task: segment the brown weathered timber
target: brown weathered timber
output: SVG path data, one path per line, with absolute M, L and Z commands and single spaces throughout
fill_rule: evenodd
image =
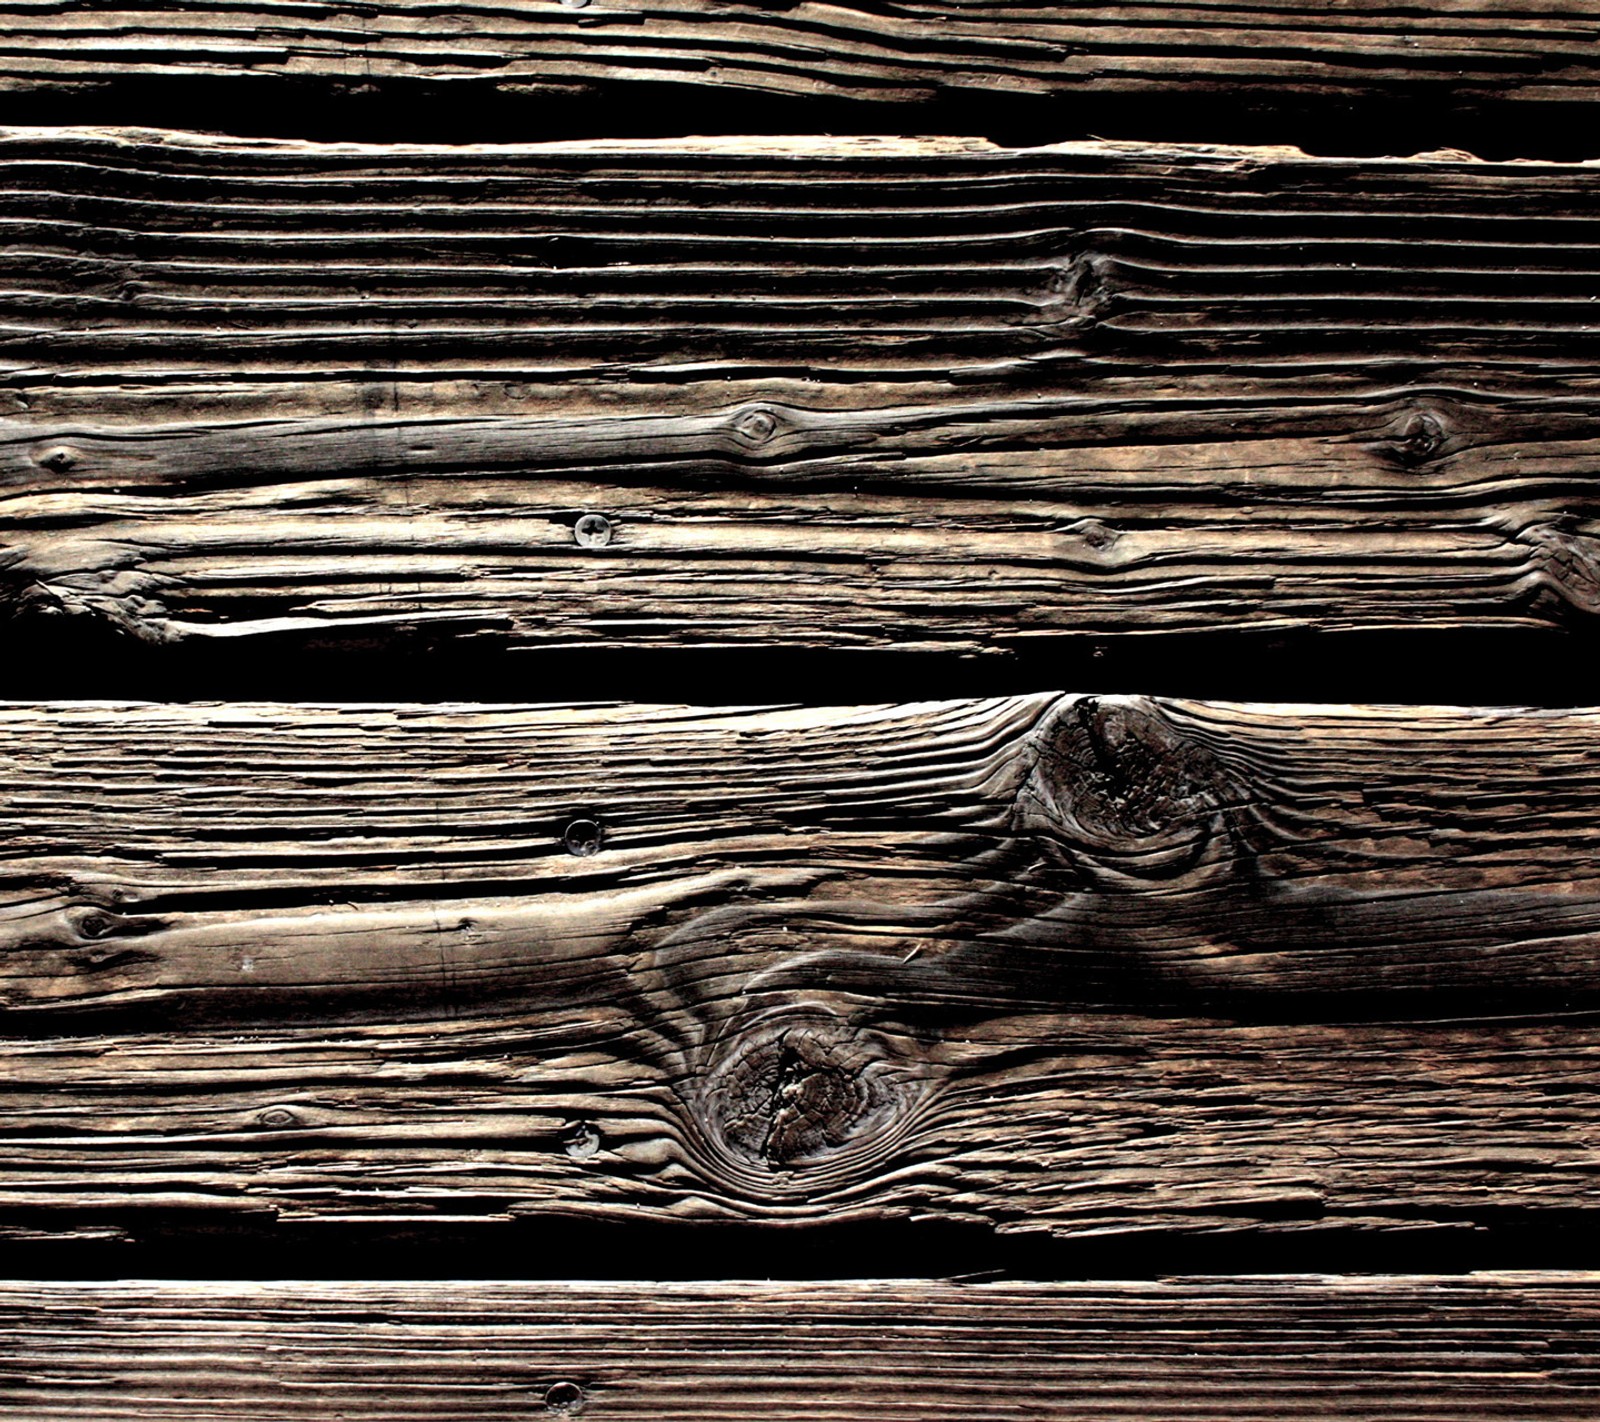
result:
M 1600 1208 L 1600 1128 L 1587 1104 L 1600 1073 L 1600 713 L 1282 708 L 1039 696 L 858 710 L 523 709 L 14 705 L 0 714 L 0 767 L 8 792 L 0 936 L 0 1211 L 39 1232 L 138 1231 L 145 1216 L 297 1221 L 491 1221 L 557 1214 L 664 1219 L 845 1220 L 920 1214 L 1056 1232 L 1417 1227 Z
M 1461 1418 L 1585 1422 L 1600 1415 L 1600 1276 L 1554 1273 L 1337 1280 L 1311 1277 L 1066 1285 L 956 1285 L 907 1281 L 825 1285 L 301 1284 L 0 1284 L 0 1404 L 13 1422 L 383 1422 L 522 1422 L 537 1415 L 678 1422 L 858 1422 L 863 1417 L 910 1422 L 950 1416 L 981 1422 L 1345 1422 L 1460 1422 Z
M 784 140 L 455 149 L 224 141 L 150 133 L 44 130 L 0 137 L 1 601 L 23 617 L 69 614 L 154 643 L 271 633 L 337 643 L 400 632 L 519 648 L 768 645 L 1004 652 L 1052 634 L 1264 629 L 1474 628 L 1587 623 L 1600 608 L 1596 420 L 1600 413 L 1600 167 L 1460 160 L 1333 162 L 1279 150 L 1154 149 L 1093 144 L 1014 152 L 963 141 Z
M 1412 94 L 1472 108 L 1501 101 L 1583 100 L 1600 94 L 1600 18 L 1589 0 L 1543 0 L 1515 5 L 1449 0 L 1423 7 L 1275 0 L 1253 5 L 1202 0 L 1181 4 L 992 6 L 936 1 L 897 6 L 727 3 L 722 0 L 569 0 L 511 7 L 477 4 L 445 9 L 389 0 L 338 9 L 299 0 L 235 0 L 231 3 L 126 3 L 89 9 L 41 0 L 6 0 L 0 58 L 0 88 L 96 92 L 119 80 L 231 79 L 259 100 L 287 80 L 364 90 L 397 79 L 447 80 L 511 94 L 563 93 L 640 81 L 670 81 L 740 91 L 916 102 L 947 91 L 975 100 L 993 92 L 1081 96 L 1251 93 L 1345 100 Z

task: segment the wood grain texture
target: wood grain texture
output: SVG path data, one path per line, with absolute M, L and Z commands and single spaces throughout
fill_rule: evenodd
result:
M 1059 633 L 1587 626 L 1600 606 L 1600 507 L 1596 501 L 1600 167 L 1458 160 L 1334 162 L 1281 151 L 1090 146 L 1014 152 L 962 141 L 787 140 L 452 149 L 238 142 L 146 133 L 49 130 L 0 135 L 0 430 L 1 606 L 157 643 L 275 635 L 337 645 L 403 633 L 516 648 L 793 646 L 1006 653 Z
M 1174 1231 L 1483 1228 L 1508 1215 L 1574 1218 L 1600 1206 L 1600 1130 L 1588 1105 L 1600 1068 L 1600 713 L 1286 708 L 1043 696 L 856 710 L 484 709 L 13 705 L 0 714 L 0 761 L 10 801 L 0 864 L 0 1210 L 17 1230 L 138 1232 L 149 1219 L 436 1224 L 550 1218 L 804 1222 L 934 1217 L 1067 1235 Z
M 796 3 L 775 7 L 718 0 L 592 0 L 442 8 L 396 0 L 331 9 L 294 0 L 220 0 L 202 5 L 151 0 L 85 9 L 38 0 L 6 0 L 0 88 L 94 92 L 125 79 L 233 78 L 265 98 L 286 80 L 364 89 L 398 79 L 448 80 L 511 93 L 558 93 L 663 80 L 738 91 L 916 102 L 944 92 L 980 97 L 986 92 L 1081 96 L 1252 93 L 1344 100 L 1414 93 L 1455 105 L 1593 98 L 1600 87 L 1600 17 L 1589 0 L 1542 0 L 1512 5 L 1450 0 L 1417 9 L 1311 0 L 1191 0 L 1183 5 L 977 5 L 935 0 L 906 5 Z
M 0 1284 L 0 1403 L 15 1422 L 325 1422 L 485 1422 L 547 1416 L 685 1422 L 856 1422 L 856 1418 L 1133 1422 L 1393 1422 L 1493 1418 L 1580 1422 L 1600 1416 L 1600 1279 L 1590 1274 L 1469 1275 L 1465 1277 L 1215 1279 L 1085 1285 L 955 1285 L 917 1282 L 801 1285 L 192 1284 Z

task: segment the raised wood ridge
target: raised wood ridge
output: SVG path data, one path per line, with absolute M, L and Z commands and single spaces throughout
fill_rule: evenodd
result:
M 1600 18 L 1587 0 L 1543 0 L 1517 5 L 1451 0 L 1411 9 L 1376 2 L 1192 0 L 1180 5 L 978 5 L 932 0 L 907 5 L 757 4 L 706 0 L 569 0 L 511 7 L 476 4 L 447 9 L 389 0 L 332 10 L 298 0 L 237 0 L 229 4 L 129 3 L 92 8 L 7 0 L 0 89 L 97 93 L 120 80 L 233 79 L 263 98 L 271 86 L 321 84 L 363 92 L 405 80 L 452 80 L 517 96 L 560 95 L 645 81 L 670 81 L 740 93 L 758 92 L 914 102 L 947 92 L 975 102 L 993 92 L 1071 96 L 1210 94 L 1350 101 L 1422 94 L 1435 103 L 1475 109 L 1503 101 L 1591 100 L 1600 88 Z
M 0 715 L 0 766 L 10 794 L 0 925 L 0 1209 L 27 1232 L 139 1232 L 145 1219 L 454 1223 L 541 1217 L 803 1221 L 933 1216 L 1060 1233 L 1490 1227 L 1496 1219 L 1595 1210 L 1599 1130 L 1586 1103 L 1600 1067 L 1600 713 L 1257 707 L 1046 696 L 859 710 L 778 710 L 13 706 Z
M 1021 152 L 956 141 L 786 140 L 454 149 L 238 142 L 124 132 L 14 131 L 0 139 L 0 360 L 10 409 L 0 422 L 5 606 L 25 617 L 64 615 L 154 643 L 269 633 L 336 645 L 399 633 L 520 648 L 795 646 L 1003 652 L 1054 634 L 1287 629 L 1546 627 L 1589 622 L 1600 605 L 1595 469 L 1600 363 L 1590 276 L 1600 269 L 1600 167 L 1460 161 L 1331 162 L 1284 151 L 1077 146 Z
M 13 1422 L 412 1422 L 520 1422 L 542 1416 L 682 1422 L 856 1422 L 863 1416 L 913 1422 L 952 1415 L 979 1422 L 1347 1422 L 1479 1418 L 1579 1422 L 1600 1417 L 1600 1280 L 1590 1274 L 1420 1278 L 1276 1278 L 1053 1286 L 869 1282 L 837 1285 L 153 1284 L 0 1285 L 0 1402 Z

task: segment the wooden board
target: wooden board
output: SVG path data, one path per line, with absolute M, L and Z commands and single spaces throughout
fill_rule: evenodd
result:
M 1535 1274 L 1432 1278 L 1287 1278 L 1061 1285 L 955 1285 L 915 1282 L 818 1285 L 154 1284 L 0 1284 L 1 1405 L 15 1422 L 300 1422 L 338 1417 L 346 1422 L 485 1422 L 561 1415 L 656 1422 L 855 1422 L 863 1416 L 918 1422 L 940 1417 L 1048 1422 L 1386 1422 L 1491 1418 L 1583 1422 L 1600 1416 L 1600 1278 L 1589 1274 Z
M 0 513 L 5 525 L 0 605 L 24 617 L 64 616 L 152 644 L 272 635 L 333 646 L 398 635 L 515 648 L 773 646 L 1007 653 L 1060 633 L 1587 627 L 1600 605 L 1597 482 L 1600 346 L 1592 289 L 1600 263 L 1600 166 L 1461 162 L 1331 162 L 1285 151 L 1076 146 L 1020 152 L 960 141 L 792 140 L 452 149 L 238 142 L 126 132 L 14 131 L 0 140 Z
M 0 87 L 92 93 L 123 80 L 233 79 L 267 100 L 271 89 L 319 83 L 366 91 L 420 78 L 520 96 L 665 80 L 723 90 L 730 104 L 753 92 L 915 102 L 946 91 L 976 103 L 995 91 L 1079 97 L 1184 93 L 1363 99 L 1422 93 L 1435 103 L 1470 107 L 1511 100 L 1591 100 L 1600 88 L 1600 18 L 1586 0 L 1544 0 L 1513 6 L 1449 0 L 1420 9 L 1278 0 L 1256 5 L 1199 0 L 1176 6 L 977 6 L 946 1 L 893 7 L 799 3 L 775 7 L 708 0 L 573 0 L 513 8 L 479 4 L 443 10 L 389 0 L 340 10 L 278 0 L 198 5 L 156 1 L 88 9 L 11 0 L 0 58 Z
M 0 765 L 10 801 L 0 862 L 0 1213 L 29 1232 L 138 1234 L 150 1220 L 460 1224 L 549 1217 L 794 1222 L 933 1217 L 1054 1233 L 1482 1229 L 1506 1218 L 1580 1218 L 1600 1205 L 1600 1128 L 1587 1104 L 1600 1071 L 1600 713 L 1261 707 L 1040 696 L 856 710 L 529 709 L 236 706 L 8 706 L 0 716 Z

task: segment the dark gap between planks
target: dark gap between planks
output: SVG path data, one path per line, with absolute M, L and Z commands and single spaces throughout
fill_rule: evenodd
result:
M 168 1231 L 147 1227 L 137 1238 L 13 1241 L 4 1247 L 6 1277 L 48 1279 L 172 1278 L 227 1279 L 314 1277 L 333 1279 L 684 1280 L 715 1278 L 818 1280 L 927 1277 L 1032 1281 L 1156 1279 L 1179 1275 L 1467 1273 L 1484 1270 L 1593 1269 L 1600 1267 L 1600 1247 L 1589 1212 L 1504 1212 L 1504 1218 L 1375 1234 L 1344 1228 L 1320 1229 L 1308 1218 L 1303 1236 L 1262 1238 L 1247 1231 L 1203 1237 L 1148 1234 L 1070 1241 L 1039 1234 L 998 1234 L 983 1226 L 929 1220 L 816 1225 L 779 1229 L 759 1226 L 630 1224 L 553 1220 L 506 1225 L 398 1229 L 345 1222 L 332 1226 L 195 1227 L 176 1222 Z
M 1103 95 L 1087 98 L 970 91 L 909 104 L 738 92 L 690 84 L 637 82 L 556 97 L 499 93 L 490 86 L 390 77 L 380 86 L 275 76 L 258 87 L 247 72 L 227 79 L 196 76 L 112 79 L 92 90 L 0 93 L 0 125 L 134 125 L 251 137 L 370 143 L 501 143 L 674 138 L 692 135 L 959 135 L 1022 148 L 1093 138 L 1164 143 L 1290 146 L 1324 157 L 1404 156 L 1443 149 L 1462 150 L 1487 160 L 1532 159 L 1581 162 L 1600 153 L 1590 104 L 1561 102 L 1453 105 L 1436 91 L 1394 92 L 1382 99 L 1344 102 L 1273 95 L 1256 83 L 1231 94 Z
M 1069 634 L 973 659 L 934 653 L 785 649 L 509 650 L 487 639 L 466 644 L 389 632 L 378 640 L 319 645 L 292 637 L 151 646 L 70 621 L 41 620 L 9 631 L 0 698 L 15 700 L 100 699 L 181 702 L 225 699 L 318 702 L 528 703 L 612 700 L 691 705 L 815 704 L 844 705 L 1021 694 L 1062 689 L 1235 701 L 1575 707 L 1600 702 L 1600 632 L 1512 629 L 1283 635 L 1265 632 L 1096 638 Z

